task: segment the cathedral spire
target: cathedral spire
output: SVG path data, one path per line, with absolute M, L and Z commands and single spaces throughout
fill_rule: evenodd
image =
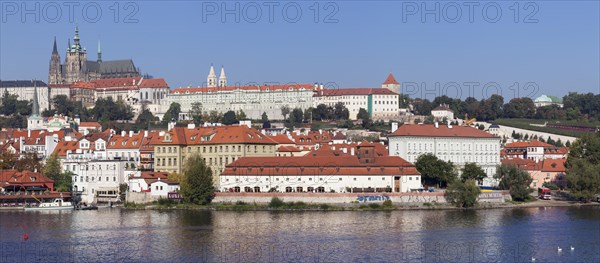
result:
M 70 51 L 71 49 L 71 45 L 70 38 L 68 38 L 68 44 L 67 51 Z
M 32 80 L 34 86 L 33 103 L 32 116 L 38 117 L 40 115 L 38 98 L 37 85 L 36 86 L 37 82 L 34 80 Z
M 57 46 L 56 41 L 56 37 L 54 37 L 53 50 L 52 54 L 58 54 Z
M 100 43 L 100 39 L 98 42 L 98 49 L 97 54 L 98 54 L 97 58 L 97 62 L 100 62 L 98 63 L 102 62 L 102 55 Z
M 79 33 L 78 25 L 76 25 L 75 30 L 74 41 L 74 45 L 76 50 L 79 51 L 81 50 L 80 40 Z

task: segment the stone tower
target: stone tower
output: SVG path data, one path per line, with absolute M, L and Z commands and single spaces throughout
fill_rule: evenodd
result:
M 216 87 L 217 85 L 217 78 L 214 69 L 215 68 L 211 65 L 209 73 L 207 79 L 207 87 Z
M 48 84 L 62 84 L 62 77 L 60 57 L 57 48 L 56 38 L 55 38 L 49 67 Z
M 222 66 L 219 78 L 219 87 L 223 87 L 227 86 L 227 79 L 225 74 L 224 67 Z
M 86 69 L 87 53 L 85 49 L 81 47 L 78 28 L 76 25 L 75 32 L 74 41 L 73 45 L 69 47 L 65 60 L 65 65 L 64 63 L 65 71 L 65 83 L 73 83 L 79 81 L 88 81 L 85 73 Z
M 386 88 L 394 92 L 399 93 L 400 93 L 400 82 L 399 84 L 391 73 L 390 73 L 382 85 L 382 88 Z

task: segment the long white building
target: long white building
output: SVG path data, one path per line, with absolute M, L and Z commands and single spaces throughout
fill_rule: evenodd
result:
M 247 117 L 251 119 L 260 119 L 264 111 L 271 120 L 284 118 L 281 112 L 281 106 L 287 106 L 291 109 L 298 108 L 305 110 L 313 106 L 313 97 L 315 85 L 309 84 L 288 84 L 286 85 L 268 85 L 246 86 L 201 87 L 185 88 L 176 88 L 169 93 L 167 106 L 176 101 L 181 105 L 181 114 L 180 118 L 186 119 L 190 119 L 190 111 L 194 103 L 200 103 L 203 112 L 209 112 L 214 110 L 223 113 L 232 110 L 236 112 L 243 110 Z
M 350 153 L 336 152 L 329 147 L 323 147 L 300 157 L 247 157 L 241 158 L 230 164 L 226 168 L 220 175 L 220 190 L 224 192 L 335 192 L 339 193 L 354 192 L 409 192 L 414 189 L 422 189 L 421 177 L 414 165 L 396 156 L 382 156 L 376 153 L 375 145 L 367 143 L 361 143 L 357 147 L 356 156 L 353 149 Z
M 431 125 L 421 124 L 404 124 L 392 132 L 389 136 L 389 154 L 393 156 L 399 156 L 410 162 L 414 163 L 420 155 L 430 153 L 445 161 L 452 161 L 460 170 L 467 163 L 475 163 L 485 171 L 488 177 L 483 183 L 485 185 L 495 185 L 496 183 L 493 177 L 496 172 L 496 168 L 500 163 L 500 138 L 478 129 L 467 126 L 459 126 L 432 124 Z

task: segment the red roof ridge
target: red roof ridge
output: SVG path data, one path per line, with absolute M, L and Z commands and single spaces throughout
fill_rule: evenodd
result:
M 389 73 L 388 77 L 386 79 L 383 84 L 399 84 L 394 77 L 392 73 Z

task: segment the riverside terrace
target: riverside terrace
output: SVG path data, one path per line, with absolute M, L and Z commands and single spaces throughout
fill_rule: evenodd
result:
M 24 171 L 20 172 L 16 170 L 2 170 L 0 173 L 0 208 L 21 208 L 29 203 L 37 203 L 44 200 L 62 197 L 66 199 L 70 199 L 72 193 L 66 192 L 58 192 L 54 191 L 54 181 L 39 173 Z

